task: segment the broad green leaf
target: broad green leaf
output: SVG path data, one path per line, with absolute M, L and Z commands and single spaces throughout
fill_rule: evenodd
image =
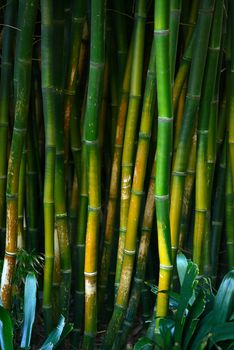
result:
M 232 340 L 234 340 L 234 322 L 225 322 L 225 323 L 218 325 L 212 329 L 210 333 L 210 337 L 214 343 L 217 343 L 221 341 Z
M 214 302 L 213 310 L 207 314 L 201 322 L 198 333 L 195 338 L 191 347 L 191 350 L 195 350 L 200 349 L 200 345 L 207 336 L 211 331 L 213 329 L 223 323 L 229 320 L 232 314 L 234 307 L 234 269 L 225 276 L 219 288 L 216 296 Z
M 154 346 L 154 342 L 145 336 L 145 337 L 140 338 L 137 342 L 134 347 L 134 350 L 153 350 Z
M 175 342 L 181 344 L 183 329 L 186 317 L 185 318 L 185 313 L 188 306 L 189 301 L 191 298 L 193 294 L 194 289 L 196 285 L 196 276 L 197 278 L 198 270 L 197 265 L 191 262 L 188 262 L 188 266 L 186 272 L 180 292 L 180 296 L 179 303 L 175 318 Z
M 65 325 L 59 340 L 57 344 L 55 346 L 56 349 L 63 341 L 73 329 L 73 324 L 69 323 L 70 324 L 65 324 Z
M 46 347 L 50 344 L 52 344 L 52 350 L 59 341 L 63 330 L 65 325 L 65 318 L 61 315 L 57 326 L 49 335 L 46 340 L 43 344 L 40 350 L 44 350 L 49 349 Z
M 214 324 L 218 324 L 223 323 L 229 320 L 233 312 L 234 308 L 234 270 L 231 270 L 225 275 L 219 288 L 216 296 L 214 302 L 214 315 L 215 319 L 214 320 Z
M 29 273 L 26 278 L 24 292 L 24 319 L 22 333 L 21 348 L 28 348 L 30 345 L 32 330 L 35 318 L 36 302 L 37 280 L 34 273 Z
M 180 284 L 182 286 L 186 272 L 188 266 L 188 262 L 186 257 L 185 256 L 182 252 L 179 252 L 177 255 L 176 261 L 177 263 L 177 268 Z
M 11 318 L 9 312 L 1 306 L 0 307 L 0 343 L 1 349 L 6 350 L 14 350 L 13 345 L 13 331 Z
M 184 335 L 183 350 L 187 349 L 189 343 L 194 333 L 198 323 L 200 315 L 202 314 L 205 308 L 206 303 L 205 296 L 203 290 L 200 290 L 193 304 L 190 308 L 187 316 L 185 322 L 183 334 Z

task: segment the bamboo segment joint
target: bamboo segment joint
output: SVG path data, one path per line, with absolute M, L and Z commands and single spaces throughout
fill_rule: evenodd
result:
M 168 265 L 160 264 L 160 269 L 165 270 L 172 270 L 173 269 L 173 265 Z
M 212 221 L 212 225 L 217 226 L 222 226 L 223 224 L 223 222 L 221 221 Z
M 14 126 L 13 130 L 15 131 L 13 132 L 20 133 L 26 132 L 27 129 L 25 128 L 18 128 Z
M 200 213 L 198 212 L 203 213 L 207 212 L 207 209 L 196 209 L 195 207 L 195 212 L 196 212 Z
M 203 134 L 204 135 L 208 134 L 208 130 L 203 130 L 199 129 L 201 130 L 197 129 L 197 133 L 199 134 Z
M 64 89 L 63 90 L 64 94 L 71 96 L 74 96 L 76 93 L 76 91 L 71 89 L 72 90 Z
M 56 214 L 56 218 L 66 218 L 67 217 L 67 213 L 65 212 L 66 213 L 62 213 Z
M 156 29 L 158 30 L 154 30 L 154 35 L 157 36 L 164 36 L 169 35 L 169 29 Z
M 172 174 L 174 176 L 178 176 L 185 177 L 187 174 L 187 172 L 179 171 L 173 171 Z
M 72 17 L 72 21 L 76 23 L 82 24 L 84 22 L 85 18 L 86 17 Z
M 136 251 L 134 250 L 130 250 L 124 249 L 124 253 L 127 255 L 135 255 Z
M 88 207 L 88 211 L 93 212 L 97 212 L 101 210 L 101 206 L 97 207 L 91 207 L 89 204 Z
M 139 132 L 139 138 L 148 140 L 149 138 L 150 140 L 151 134 L 150 133 Z
M 86 277 L 91 276 L 96 276 L 97 275 L 97 271 L 93 272 L 85 272 L 84 270 L 84 274 Z
M 0 127 L 8 127 L 8 122 L 1 122 L 0 125 Z
M 158 116 L 158 121 L 161 122 L 165 123 L 169 123 L 173 122 L 173 118 L 171 117 Z
M 131 193 L 137 196 L 143 196 L 144 195 L 144 191 L 138 191 L 133 189 L 132 188 Z
M 16 194 L 6 193 L 6 198 L 13 200 L 16 200 L 18 198 L 18 194 Z
M 127 229 L 125 228 L 121 228 L 120 227 L 119 232 L 126 233 Z
M 16 256 L 16 252 L 11 252 L 5 251 L 5 255 L 11 257 L 15 257 Z
M 3 180 L 7 178 L 7 176 L 5 175 L 1 175 L 0 178 L 0 180 Z
M 200 95 L 194 95 L 188 94 L 187 93 L 186 98 L 193 100 L 200 100 Z
M 167 195 L 155 195 L 155 199 L 159 201 L 165 201 L 169 199 L 169 194 L 165 194 Z
M 151 233 L 152 229 L 148 227 L 144 227 L 143 225 L 142 230 L 143 231 L 149 233 Z
M 104 63 L 102 62 L 98 63 L 91 60 L 90 61 L 90 67 L 92 67 L 98 69 L 103 68 L 104 67 Z
M 134 280 L 136 283 L 141 283 L 144 281 L 142 280 L 144 279 L 135 277 Z
M 77 291 L 76 289 L 75 293 L 79 295 L 84 295 L 84 291 Z

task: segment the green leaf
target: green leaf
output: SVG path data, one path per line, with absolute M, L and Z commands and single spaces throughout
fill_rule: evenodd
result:
M 219 288 L 216 297 L 215 295 L 214 303 L 212 311 L 207 314 L 201 322 L 199 330 L 194 341 L 192 345 L 191 350 L 195 350 L 200 349 L 202 342 L 206 339 L 208 334 L 217 326 L 224 323 L 229 320 L 232 314 L 234 307 L 234 269 L 227 274 L 225 276 Z
M 180 251 L 177 255 L 177 259 L 176 261 L 177 265 L 177 269 L 180 283 L 181 287 L 182 286 L 185 276 L 188 265 L 188 263 L 187 259 L 183 253 L 181 252 Z
M 189 301 L 193 295 L 194 289 L 196 285 L 196 279 L 198 272 L 198 270 L 197 265 L 192 262 L 188 262 L 186 273 L 184 277 L 182 286 L 181 286 L 179 303 L 175 319 L 175 342 L 181 344 L 183 329 L 185 321 L 185 315 L 187 307 L 188 307 Z
M 36 302 L 37 280 L 34 273 L 29 273 L 26 278 L 25 286 L 24 291 L 24 317 L 22 333 L 21 348 L 29 348 L 31 339 L 32 329 L 34 322 L 35 318 Z
M 11 318 L 9 312 L 6 310 L 1 306 L 0 307 L 0 343 L 1 349 L 6 350 L 14 350 L 13 345 L 13 331 Z
M 199 318 L 203 312 L 205 308 L 206 303 L 205 294 L 202 289 L 200 290 L 193 304 L 190 308 L 187 316 L 185 322 L 183 334 L 184 336 L 183 349 L 186 350 L 192 337 L 199 321 Z
M 59 340 L 57 344 L 55 346 L 56 349 L 63 341 L 73 329 L 73 324 L 70 323 L 65 325 Z
M 234 342 L 232 342 L 228 347 L 226 350 L 233 350 L 234 348 Z
M 154 342 L 145 336 L 141 338 L 137 341 L 137 342 L 134 347 L 134 350 L 153 350 L 154 346 Z
M 63 330 L 65 325 L 65 320 L 64 316 L 61 315 L 57 326 L 49 335 L 46 340 L 43 344 L 40 350 L 44 350 L 51 349 L 47 347 L 49 346 L 48 345 L 52 344 L 51 350 L 52 350 L 59 341 Z
M 218 325 L 211 330 L 211 335 L 212 341 L 216 343 L 222 341 L 230 340 L 234 340 L 234 322 L 225 322 L 225 323 Z
M 214 315 L 215 319 L 214 320 L 214 324 L 218 324 L 223 323 L 229 320 L 232 315 L 234 308 L 234 270 L 232 270 L 227 273 L 223 279 L 216 296 L 214 302 Z

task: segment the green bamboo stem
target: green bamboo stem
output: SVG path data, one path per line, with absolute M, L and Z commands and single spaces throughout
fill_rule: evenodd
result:
M 122 85 L 122 89 L 117 121 L 115 140 L 113 160 L 112 164 L 110 184 L 109 191 L 109 195 L 107 207 L 107 213 L 105 227 L 105 233 L 103 249 L 102 256 L 101 269 L 99 279 L 98 292 L 98 296 L 99 310 L 102 310 L 105 290 L 106 289 L 108 276 L 109 271 L 114 230 L 115 218 L 116 217 L 119 182 L 120 178 L 120 169 L 122 153 L 124 134 L 129 94 L 130 81 L 130 77 L 133 53 L 133 45 L 131 44 L 128 56 L 128 58 L 123 81 Z
M 169 43 L 170 47 L 170 59 L 171 75 L 171 79 L 173 85 L 175 69 L 176 57 L 177 49 L 178 37 L 180 21 L 181 9 L 181 4 L 182 0 L 172 0 L 170 3 L 170 21 L 169 25 L 170 31 Z
M 130 92 L 128 109 L 126 122 L 122 160 L 121 189 L 120 216 L 119 243 L 117 257 L 116 277 L 115 281 L 116 293 L 119 286 L 122 267 L 124 246 L 125 246 L 125 237 L 127 228 L 128 216 L 128 211 L 130 202 L 133 167 L 134 165 L 133 161 L 135 152 L 135 140 L 138 121 L 141 96 L 141 91 L 143 68 L 144 39 L 146 16 L 146 4 L 145 0 L 138 0 L 136 4 L 134 27 L 133 31 L 134 35 L 133 52 L 133 57 L 131 73 Z
M 204 270 L 204 261 L 202 255 L 206 224 L 206 218 L 209 205 L 209 193 L 207 183 L 208 183 L 207 168 L 207 155 L 208 133 L 209 122 L 211 103 L 214 93 L 219 59 L 221 38 L 222 34 L 223 14 L 223 1 L 221 0 L 216 1 L 210 40 L 207 56 L 206 68 L 203 86 L 201 104 L 199 113 L 198 132 L 197 158 L 196 169 L 195 201 L 195 218 L 194 233 L 193 256 L 194 262 L 198 265 L 200 272 Z M 210 249 L 209 252 L 205 252 L 206 256 L 206 266 L 210 265 Z M 209 240 L 208 234 L 205 240 Z M 209 248 L 210 244 L 208 242 L 207 247 Z
M 211 256 L 212 276 L 214 280 L 217 276 L 218 265 L 219 257 L 219 253 L 222 233 L 224 217 L 224 212 L 225 206 L 222 204 L 230 199 L 226 197 L 226 201 L 225 198 L 225 176 L 227 180 L 226 170 L 227 144 L 226 139 L 223 145 L 222 153 L 219 164 L 218 163 L 216 186 L 214 191 L 213 208 L 212 212 L 211 231 L 211 236 L 212 238 L 210 242 L 211 246 Z M 228 209 L 228 204 L 226 204 L 226 205 Z
M 232 175 L 232 179 L 234 179 L 234 3 L 231 1 L 229 4 L 229 11 L 230 17 L 229 21 L 230 29 L 230 51 L 231 55 L 230 70 L 230 96 L 229 115 L 229 139 L 228 141 L 229 145 L 230 159 L 230 163 Z M 234 180 L 233 182 L 233 190 L 234 188 Z
M 38 251 L 38 245 L 39 241 L 38 232 L 38 212 L 39 208 L 38 201 L 34 199 L 38 197 L 38 176 L 36 160 L 35 147 L 33 137 L 33 127 L 32 123 L 33 123 L 32 119 L 30 116 L 29 121 L 27 136 L 27 157 L 26 180 L 26 184 L 27 188 L 26 195 L 26 208 L 27 216 L 26 214 L 27 229 L 27 233 L 26 246 L 29 251 L 33 250 Z
M 175 111 L 177 107 L 178 101 L 181 94 L 181 91 L 188 75 L 189 70 L 191 63 L 196 35 L 196 28 L 195 28 L 192 35 L 190 40 L 188 46 L 187 46 L 182 58 L 180 64 L 174 83 L 173 90 L 173 110 Z
M 26 160 L 27 150 L 24 148 L 22 155 L 20 166 L 19 178 L 18 197 L 18 222 L 17 243 L 17 249 L 25 249 L 26 244 L 25 229 L 25 210 L 24 212 L 25 206 L 25 194 L 26 196 L 25 189 L 25 182 L 26 164 Z
M 126 5 L 124 0 L 114 0 L 113 3 L 113 7 L 114 11 L 113 16 L 115 33 L 116 33 L 117 56 L 118 64 L 118 70 L 119 76 L 118 80 L 119 86 L 121 86 L 124 75 L 124 68 L 126 65 L 128 53 L 128 46 L 127 37 L 126 32 L 127 34 L 127 28 L 125 15 L 126 9 L 125 10 Z
M 65 182 L 64 159 L 64 141 L 63 118 L 63 96 L 62 92 L 63 88 L 63 43 L 61 43 L 61 37 L 63 37 L 64 29 L 64 5 L 63 1 L 57 1 L 54 10 L 54 24 L 53 28 L 54 32 L 54 67 L 54 81 L 55 95 L 56 129 L 55 131 L 56 143 L 55 178 L 54 183 L 55 218 L 55 228 L 58 239 L 61 269 L 60 271 L 59 302 L 59 314 L 62 314 L 67 320 L 68 318 L 71 278 L 71 261 L 70 244 L 68 234 L 68 223 L 66 203 Z
M 87 176 L 86 161 L 86 148 L 84 144 L 82 145 L 81 164 L 81 178 L 79 196 L 79 201 L 77 223 L 77 230 L 75 239 L 74 252 L 75 262 L 76 266 L 75 281 L 75 305 L 74 328 L 72 340 L 72 346 L 77 347 L 79 343 L 84 321 L 84 305 L 85 291 L 84 272 L 85 250 L 86 226 L 87 222 L 88 200 Z
M 197 19 L 199 6 L 200 2 L 199 0 L 194 0 L 191 5 L 191 9 L 187 25 L 188 25 L 187 31 L 186 34 L 185 46 L 186 48 L 188 44 L 192 35 Z
M 68 160 L 69 140 L 70 122 L 73 109 L 75 94 L 76 96 L 76 84 L 78 72 L 80 50 L 84 24 L 85 20 L 85 12 L 86 8 L 84 0 L 78 1 L 72 0 L 71 5 L 71 24 L 69 46 L 68 62 L 67 67 L 66 80 L 64 93 L 65 93 L 64 107 L 65 115 L 64 123 L 65 153 L 65 167 L 67 166 Z
M 197 134 L 195 129 L 194 134 L 194 136 L 193 134 L 191 149 L 188 162 L 187 173 L 185 180 L 185 185 L 183 197 L 183 202 L 182 209 L 180 226 L 179 241 L 179 249 L 182 250 L 184 249 L 185 242 L 187 235 L 188 231 L 188 227 L 191 209 L 192 201 L 192 195 L 194 187 L 195 179 L 196 165 L 196 161 L 197 139 Z
M 228 264 L 228 268 L 229 270 L 233 269 L 234 263 L 234 238 L 233 240 L 234 234 L 234 218 L 233 214 L 234 208 L 233 182 L 233 181 L 230 164 L 230 155 L 228 151 L 227 154 L 227 167 L 226 171 L 225 200 L 225 222 L 226 244 L 227 248 Z
M 6 202 L 5 198 L 7 177 L 7 165 L 8 131 L 9 109 L 10 94 L 11 88 L 10 84 L 12 77 L 12 71 L 13 49 L 13 43 L 15 32 L 13 28 L 11 28 L 15 23 L 15 14 L 17 10 L 17 0 L 13 0 L 6 4 L 4 16 L 4 22 L 5 26 L 2 33 L 2 45 L 1 68 L 0 96 L 0 137 L 1 143 L 0 166 L 0 233 L 1 251 L 3 251 L 6 228 Z
M 156 155 L 156 173 L 155 192 L 156 214 L 157 221 L 158 243 L 159 260 L 160 264 L 158 288 L 159 292 L 157 298 L 156 317 L 163 317 L 167 315 L 168 309 L 168 295 L 160 292 L 163 290 L 169 290 L 172 272 L 171 246 L 169 212 L 169 193 L 170 169 L 172 145 L 172 125 L 173 119 L 171 86 L 169 44 L 169 1 L 155 1 L 155 16 L 154 29 L 156 45 L 156 68 L 157 90 L 158 114 L 157 148 Z M 157 324 L 156 331 L 157 333 Z
M 152 171 L 148 191 L 144 212 L 143 222 L 141 228 L 141 234 L 137 260 L 136 270 L 133 282 L 133 285 L 129 302 L 128 307 L 122 329 L 121 337 L 115 349 L 123 349 L 129 334 L 134 324 L 139 304 L 142 290 L 143 291 L 147 259 L 149 246 L 153 223 L 153 219 L 155 210 L 154 196 L 155 188 L 155 162 L 152 169 Z
M 202 84 L 208 47 L 209 36 L 213 13 L 214 1 L 210 0 L 203 0 L 201 4 L 199 11 L 198 19 L 195 31 L 196 33 L 196 37 L 195 44 L 188 83 L 188 88 L 187 92 L 183 122 L 180 133 L 179 140 L 172 172 L 170 217 L 171 235 L 172 245 L 173 261 L 175 258 L 178 246 L 179 231 L 181 216 L 183 194 L 190 147 L 198 109 L 200 100 Z
M 87 159 L 88 197 L 88 212 L 86 236 L 85 257 L 84 276 L 85 274 L 85 327 L 84 334 L 83 349 L 92 349 L 94 346 L 94 340 L 97 328 L 97 297 L 96 293 L 97 287 L 97 264 L 98 242 L 98 236 L 100 221 L 101 198 L 100 187 L 100 167 L 99 136 L 99 115 L 103 89 L 102 85 L 104 69 L 104 1 L 100 0 L 91 0 L 91 36 L 90 65 L 89 78 L 86 109 L 84 125 L 84 140 L 87 151 Z
M 152 46 L 151 53 L 147 76 L 142 113 L 136 157 L 130 201 L 129 206 L 125 244 L 123 254 L 123 260 L 119 287 L 116 297 L 116 301 L 112 318 L 109 324 L 103 348 L 108 347 L 109 342 L 113 341 L 113 338 L 120 329 L 125 312 L 128 304 L 128 300 L 135 258 L 137 233 L 139 223 L 142 198 L 144 191 L 144 183 L 145 179 L 147 162 L 148 158 L 152 124 L 154 113 L 154 109 L 156 94 L 155 67 L 155 47 L 153 43 Z
M 32 45 L 36 13 L 37 13 L 37 0 L 31 1 L 20 1 L 19 8 L 19 13 L 21 17 L 19 21 L 21 31 L 17 33 L 17 48 L 15 60 L 15 81 L 17 81 L 15 93 L 15 116 L 13 133 L 8 168 L 6 196 L 7 198 L 7 223 L 6 242 L 4 262 L 1 284 L 1 295 L 3 306 L 9 309 L 11 302 L 11 293 L 12 285 L 11 283 L 15 264 L 17 241 L 17 232 L 18 202 L 17 197 L 18 193 L 19 175 L 20 165 L 26 131 L 29 102 L 31 79 L 31 67 Z
M 44 223 L 45 245 L 45 259 L 44 274 L 43 297 L 43 308 L 46 332 L 49 333 L 53 327 L 52 304 L 52 289 L 53 275 L 54 253 L 54 190 L 55 168 L 56 139 L 55 136 L 55 105 L 54 92 L 53 69 L 53 9 L 52 2 L 45 0 L 41 0 L 41 30 L 42 34 L 41 41 L 41 70 L 43 105 L 45 128 L 45 166 L 44 189 L 44 197 L 43 201 L 44 207 Z

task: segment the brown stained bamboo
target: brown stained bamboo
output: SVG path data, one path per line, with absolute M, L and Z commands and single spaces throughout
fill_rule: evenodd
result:
M 20 1 L 18 22 L 21 30 L 17 33 L 17 46 L 15 60 L 15 92 L 15 116 L 13 134 L 8 165 L 7 186 L 6 192 L 7 202 L 7 222 L 6 241 L 4 262 L 1 283 L 1 295 L 3 306 L 8 309 L 11 304 L 12 279 L 14 270 L 16 255 L 17 242 L 18 210 L 18 190 L 20 165 L 26 132 L 30 93 L 31 79 L 31 69 L 32 45 L 37 9 L 37 0 L 31 1 Z
M 120 169 L 122 152 L 124 135 L 126 117 L 128 104 L 130 81 L 131 66 L 132 64 L 133 48 L 131 44 L 129 52 L 127 63 L 125 71 L 122 89 L 118 114 L 117 120 L 115 142 L 111 174 L 108 203 L 107 206 L 107 214 L 105 226 L 105 230 L 104 245 L 103 249 L 102 258 L 101 268 L 98 287 L 99 309 L 101 310 L 103 305 L 104 295 L 107 284 L 108 275 L 110 266 L 111 253 L 112 241 L 113 243 L 114 226 L 117 208 L 118 191 L 120 176 Z
M 127 227 L 129 205 L 130 203 L 132 181 L 134 161 L 133 162 L 135 151 L 135 139 L 139 115 L 141 96 L 143 68 L 144 39 L 146 16 L 146 0 L 139 0 L 136 2 L 135 13 L 135 17 L 133 33 L 134 33 L 133 52 L 133 58 L 131 70 L 130 94 L 126 124 L 123 149 L 121 171 L 121 187 L 120 210 L 119 244 L 118 248 L 115 285 L 117 292 L 120 281 L 122 267 L 124 246 L 125 246 L 125 238 Z

